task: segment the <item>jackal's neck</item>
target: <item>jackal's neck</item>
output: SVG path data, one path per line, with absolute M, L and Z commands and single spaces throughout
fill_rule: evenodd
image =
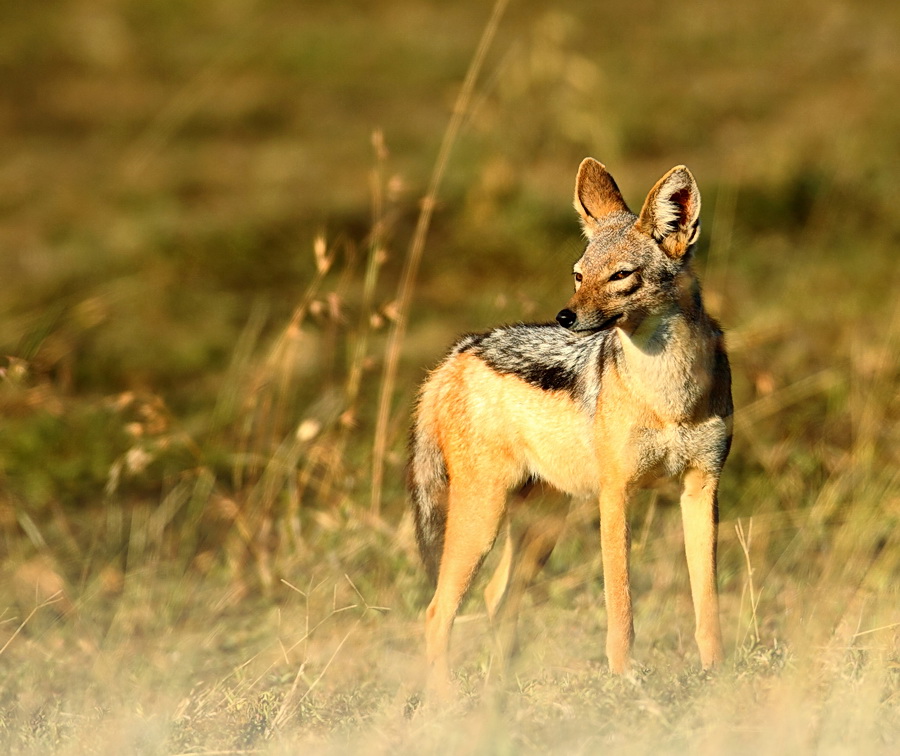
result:
M 623 337 L 629 341 L 630 345 L 649 356 L 656 355 L 673 348 L 679 349 L 688 345 L 681 342 L 683 337 L 690 334 L 693 339 L 702 339 L 714 332 L 709 316 L 705 313 L 698 291 L 687 303 L 672 303 L 669 307 L 646 315 L 630 327 L 619 329 Z
M 617 331 L 621 347 L 620 372 L 623 379 L 635 395 L 641 398 L 662 417 L 674 422 L 679 422 L 691 417 L 698 402 L 709 390 L 715 346 L 715 328 L 697 298 L 695 307 L 675 306 L 646 316 L 631 333 L 621 330 Z

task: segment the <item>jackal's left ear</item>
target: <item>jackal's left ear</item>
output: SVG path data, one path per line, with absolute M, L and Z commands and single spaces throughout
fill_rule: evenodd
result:
M 682 257 L 698 239 L 700 230 L 700 194 L 695 179 L 689 170 L 683 165 L 674 168 L 661 178 L 649 193 L 641 211 L 637 225 L 640 230 L 654 238 L 669 256 L 676 259 Z
M 582 161 L 577 174 L 574 198 L 574 205 L 580 216 L 585 234 L 589 239 L 594 233 L 600 220 L 609 214 L 623 211 L 628 212 L 628 208 L 616 183 L 603 164 L 589 157 Z

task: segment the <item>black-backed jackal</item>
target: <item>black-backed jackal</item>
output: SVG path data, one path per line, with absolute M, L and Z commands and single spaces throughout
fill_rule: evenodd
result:
M 633 490 L 669 476 L 682 483 L 681 507 L 700 658 L 705 668 L 723 661 L 716 578 L 717 486 L 731 442 L 732 408 L 730 371 L 720 327 L 705 311 L 690 255 L 699 234 L 700 195 L 694 178 L 684 165 L 672 169 L 652 188 L 638 216 L 629 211 L 614 180 L 599 161 L 584 159 L 576 178 L 575 203 L 589 244 L 574 267 L 575 293 L 553 324 L 513 325 L 462 338 L 422 385 L 414 420 L 409 477 L 418 542 L 425 565 L 438 586 L 426 613 L 426 651 L 430 687 L 440 689 L 447 685 L 449 634 L 460 603 L 505 519 L 510 530 L 503 557 L 484 594 L 504 656 L 514 640 L 515 618 L 521 594 L 549 556 L 560 533 L 565 511 L 553 513 L 515 534 L 515 516 L 507 517 L 507 492 L 538 480 L 573 496 L 593 496 L 599 499 L 602 560 L 608 625 L 606 651 L 611 671 L 623 674 L 629 667 L 633 636 L 632 603 L 629 585 L 628 499 Z

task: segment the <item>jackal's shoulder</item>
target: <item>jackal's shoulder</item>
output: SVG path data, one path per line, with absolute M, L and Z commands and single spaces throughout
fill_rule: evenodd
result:
M 516 376 L 530 384 L 547 391 L 564 390 L 573 391 L 586 371 L 596 364 L 608 336 L 607 332 L 584 335 L 576 334 L 553 323 L 520 323 L 498 327 L 487 332 L 468 334 L 459 339 L 450 351 L 449 359 L 462 354 L 473 354 L 498 373 Z

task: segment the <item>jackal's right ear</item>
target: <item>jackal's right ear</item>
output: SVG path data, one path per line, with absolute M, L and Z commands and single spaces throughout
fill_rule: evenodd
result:
M 672 169 L 660 179 L 647 196 L 639 217 L 637 227 L 656 241 L 671 258 L 682 258 L 699 237 L 700 193 L 693 175 L 684 165 Z
M 574 199 L 574 205 L 581 217 L 584 233 L 589 238 L 593 235 L 600 220 L 611 213 L 623 211 L 628 212 L 628 208 L 616 183 L 603 164 L 592 158 L 585 158 L 580 165 L 576 180 Z

